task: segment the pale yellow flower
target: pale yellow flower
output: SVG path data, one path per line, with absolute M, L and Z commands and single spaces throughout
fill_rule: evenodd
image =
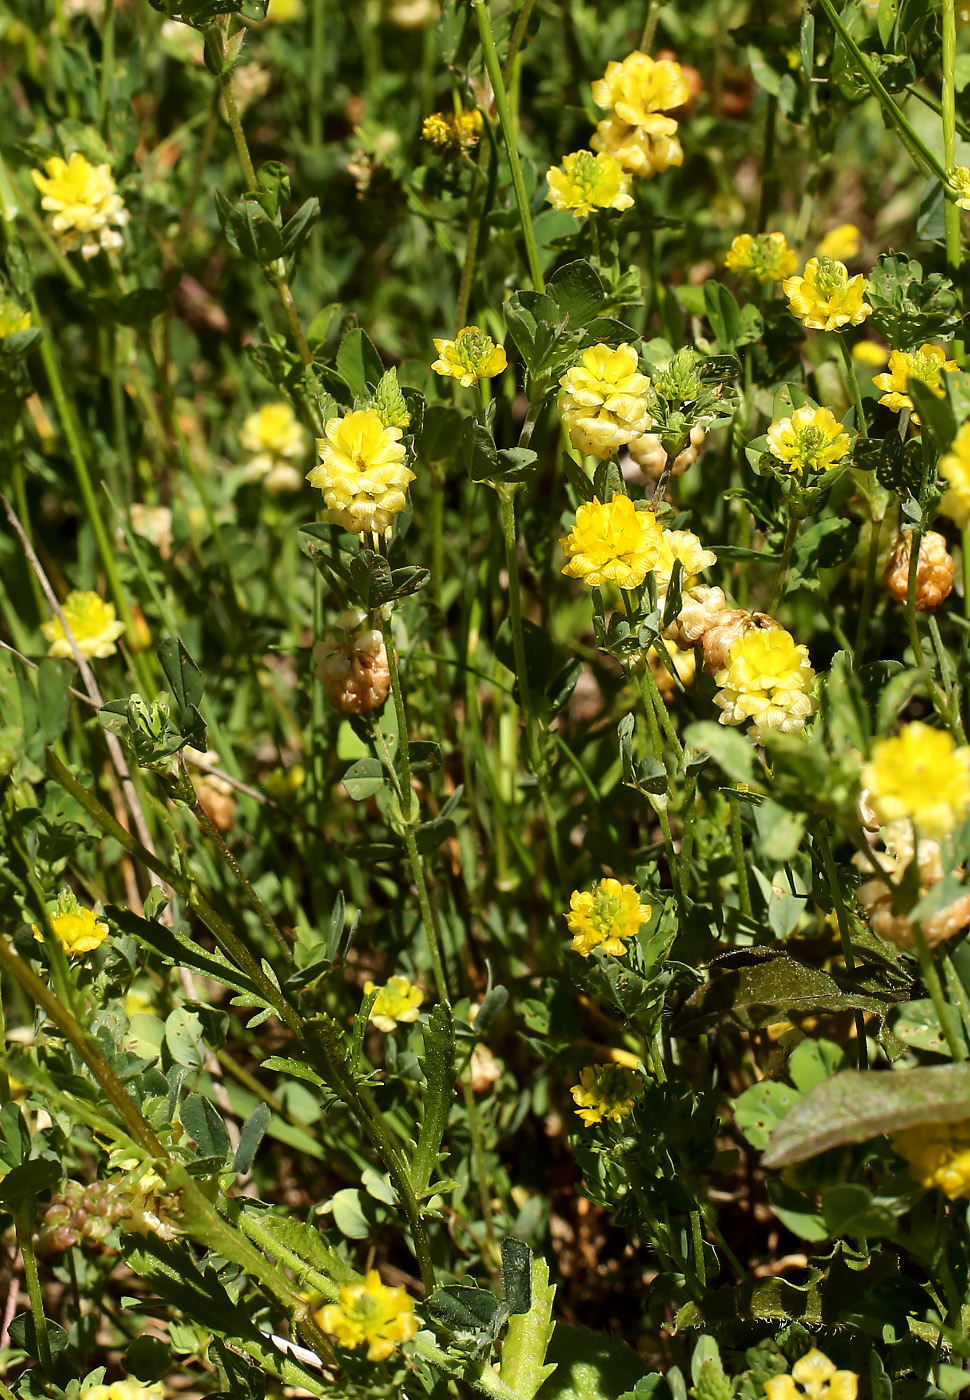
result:
M 616 454 L 620 448 L 641 436 L 652 423 L 647 402 L 651 380 L 639 372 L 637 352 L 631 344 L 622 344 L 614 350 L 604 344 L 586 348 L 579 364 L 572 367 L 559 381 L 563 392 L 559 395 L 558 406 L 573 445 L 578 451 L 606 459 Z
M 830 258 L 843 261 L 848 261 L 856 257 L 860 251 L 861 237 L 860 231 L 853 223 L 845 223 L 832 229 L 823 237 L 818 246 L 817 256 L 821 258 Z
M 456 378 L 463 387 L 471 387 L 484 378 L 492 378 L 504 372 L 507 367 L 507 357 L 504 347 L 495 345 L 491 337 L 477 326 L 469 325 L 458 331 L 454 340 L 435 338 L 434 345 L 439 357 L 432 364 L 433 371 L 441 376 Z
M 166 1387 L 160 1382 L 145 1386 L 129 1380 L 113 1382 L 109 1385 L 102 1384 L 89 1387 L 81 1391 L 81 1400 L 164 1400 Z
M 887 364 L 890 352 L 888 348 L 870 339 L 864 339 L 856 342 L 852 349 L 852 358 L 868 368 L 881 368 Z
M 614 878 L 602 878 L 591 892 L 573 891 L 570 898 L 570 911 L 566 916 L 567 925 L 572 935 L 571 949 L 588 958 L 595 947 L 600 947 L 608 954 L 618 957 L 625 955 L 627 941 L 635 936 L 641 926 L 650 919 L 652 911 L 651 906 L 641 904 L 638 893 L 634 887 L 622 884 Z
M 269 0 L 266 16 L 266 19 L 273 23 L 290 23 L 303 18 L 305 12 L 303 0 Z
M 67 625 L 81 655 L 88 659 L 105 659 L 115 654 L 117 648 L 115 643 L 125 632 L 124 624 L 116 620 L 115 605 L 104 602 L 95 592 L 73 590 L 61 606 Z M 73 658 L 74 652 L 59 616 L 41 625 L 41 631 L 49 643 L 48 655 L 64 659 Z
M 683 164 L 684 152 L 676 135 L 650 132 L 623 122 L 614 117 L 607 117 L 599 122 L 590 141 L 593 150 L 610 154 L 617 160 L 625 171 L 640 178 L 648 178 Z
M 651 135 L 672 135 L 677 129 L 676 120 L 660 114 L 682 106 L 689 98 L 689 86 L 681 66 L 671 59 L 655 60 L 640 51 L 634 51 L 621 61 L 608 63 L 604 77 L 592 84 L 593 101 L 602 109 L 612 109 L 619 121 Z
M 845 460 L 851 448 L 851 440 L 843 425 L 828 408 L 803 405 L 788 418 L 774 420 L 768 428 L 767 439 L 771 454 L 786 465 L 793 474 L 800 475 L 804 472 L 826 472 Z
M 249 482 L 261 481 L 269 491 L 296 490 L 302 485 L 303 475 L 292 464 L 304 456 L 309 445 L 309 435 L 300 423 L 290 403 L 285 400 L 263 405 L 260 409 L 246 416 L 240 432 L 240 445 L 250 455 L 243 472 L 243 479 Z
M 793 1365 L 790 1374 L 773 1377 L 765 1382 L 764 1389 L 767 1400 L 856 1400 L 858 1385 L 858 1376 L 854 1372 L 837 1369 L 834 1363 L 817 1348 L 813 1348 Z
M 872 307 L 863 300 L 866 287 L 865 279 L 860 273 L 850 279 L 845 264 L 835 259 L 814 257 L 807 262 L 803 274 L 787 278 L 783 283 L 783 289 L 789 300 L 791 311 L 806 327 L 829 331 L 837 330 L 847 325 L 860 325 L 871 313 Z
M 579 1084 L 572 1086 L 570 1092 L 577 1106 L 576 1111 L 581 1120 L 589 1127 L 605 1120 L 619 1124 L 628 1116 L 643 1092 L 643 1081 L 630 1068 L 615 1064 L 588 1066 L 581 1071 Z
M 96 949 L 109 936 L 109 927 L 91 909 L 81 906 L 72 892 L 65 890 L 59 896 L 56 906 L 49 906 L 51 913 L 51 922 L 54 932 L 68 957 L 80 957 Z M 35 941 L 44 942 L 44 934 L 37 925 L 31 925 Z
M 750 274 L 763 284 L 784 280 L 795 272 L 798 264 L 797 255 L 789 248 L 785 234 L 781 232 L 768 232 L 755 236 L 745 233 L 735 237 L 725 258 L 725 266 L 732 272 Z
M 611 582 L 624 589 L 639 587 L 660 558 L 662 533 L 656 514 L 648 510 L 638 511 L 629 497 L 619 494 L 604 504 L 595 498 L 579 507 L 575 525 L 569 535 L 560 542 L 569 559 L 561 572 L 595 587 Z
M 970 1198 L 970 1119 L 949 1123 L 922 1123 L 915 1127 L 895 1133 L 892 1137 L 894 1147 L 906 1161 L 913 1177 L 928 1189 L 936 1187 L 951 1199 Z
M 338 1302 L 326 1306 L 317 1312 L 316 1319 L 323 1330 L 333 1336 L 341 1347 L 355 1349 L 367 1345 L 367 1360 L 374 1362 L 387 1360 L 402 1342 L 410 1340 L 419 1331 L 419 1322 L 415 1315 L 413 1302 L 402 1287 L 392 1288 L 383 1284 L 377 1271 L 369 1270 L 364 1283 L 344 1284 L 340 1289 Z
M 873 377 L 873 385 L 883 391 L 879 402 L 897 413 L 908 408 L 914 423 L 919 424 L 921 419 L 914 410 L 913 400 L 907 391 L 907 380 L 912 378 L 922 383 L 937 397 L 943 397 L 942 375 L 944 371 L 957 371 L 959 367 L 956 361 L 947 360 L 944 348 L 930 343 L 925 343 L 912 353 L 894 349 L 889 358 L 888 372 Z
M 564 156 L 561 168 L 553 166 L 546 172 L 549 191 L 546 198 L 556 209 L 570 212 L 578 219 L 586 217 L 596 209 L 626 210 L 633 205 L 630 176 L 625 173 L 621 164 L 612 154 L 602 151 L 597 154 L 584 150 Z
M 18 303 L 8 298 L 0 298 L 0 340 L 28 329 L 32 326 L 32 316 L 30 311 L 22 309 Z
M 118 230 L 127 224 L 129 215 L 119 195 L 108 164 L 92 165 L 77 151 L 66 160 L 54 155 L 44 163 L 44 173 L 37 169 L 31 170 L 31 178 L 42 195 L 41 206 L 48 213 L 51 230 L 64 251 L 72 251 L 80 245 L 81 256 L 88 260 L 102 250 L 118 250 L 124 242 Z
M 406 452 L 400 441 L 403 432 L 397 428 L 385 428 L 378 414 L 369 409 L 353 411 L 342 418 L 331 418 L 325 426 L 326 438 L 317 441 L 321 460 L 307 474 L 307 480 L 322 491 L 326 508 L 325 519 L 359 535 L 390 530 L 395 516 L 406 507 L 406 489 L 415 476 L 404 464 Z
M 940 461 L 939 472 L 949 485 L 939 505 L 940 512 L 950 518 L 962 529 L 970 525 L 970 423 L 966 423 L 959 430 L 947 454 Z
M 915 721 L 903 726 L 897 736 L 874 741 L 871 758 L 862 771 L 860 783 L 877 818 L 883 824 L 908 818 L 920 836 L 943 837 L 964 819 L 970 807 L 970 747 L 957 745 L 949 732 Z
M 368 981 L 364 988 L 365 996 L 377 991 L 377 997 L 370 1011 L 369 1021 L 384 1033 L 392 1033 L 399 1023 L 412 1023 L 418 1019 L 421 1005 L 424 999 L 421 989 L 403 976 L 391 976 L 383 987 L 378 989 L 374 982 Z
M 714 703 L 723 711 L 718 720 L 723 725 L 738 726 L 754 719 L 750 733 L 757 741 L 767 730 L 778 729 L 786 733 L 799 731 L 819 706 L 813 692 L 816 678 L 805 645 L 796 645 L 789 632 L 780 627 L 767 630 L 756 629 L 747 632 L 731 645 L 726 667 L 714 677 L 718 690 Z
M 705 549 L 698 536 L 689 531 L 664 529 L 662 533 L 660 557 L 655 567 L 655 575 L 659 599 L 665 596 L 668 590 L 675 562 L 679 560 L 682 566 L 681 579 L 681 589 L 685 597 L 695 585 L 699 573 L 716 565 L 717 557 L 712 551 Z
M 965 210 L 970 209 L 970 167 L 962 166 L 957 166 L 948 171 L 948 178 L 950 183 L 958 193 L 956 201 L 957 207 Z

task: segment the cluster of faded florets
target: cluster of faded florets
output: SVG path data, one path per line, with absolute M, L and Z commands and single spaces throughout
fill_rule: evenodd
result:
M 691 93 L 682 67 L 670 58 L 656 60 L 636 50 L 620 62 L 610 62 L 602 79 L 593 83 L 593 101 L 608 114 L 598 125 L 589 145 L 593 148 L 570 153 L 547 172 L 548 200 L 555 209 L 567 211 L 579 220 L 600 211 L 623 211 L 633 206 L 632 177 L 646 178 L 683 163 L 683 151 L 677 138 L 678 122 L 668 113 L 685 105 Z
M 882 830 L 883 851 L 872 847 L 868 859 L 860 852 L 853 857 L 854 864 L 862 871 L 869 872 L 875 863 L 887 878 L 876 876 L 865 881 L 856 892 L 856 897 L 874 932 L 899 948 L 912 949 L 916 943 L 912 921 L 904 915 L 893 911 L 894 892 L 916 855 L 918 869 L 920 898 L 941 883 L 946 875 L 941 856 L 941 842 L 928 836 L 914 839 L 912 823 L 906 819 L 889 822 Z M 970 925 L 970 892 L 959 896 L 947 905 L 921 920 L 920 925 L 926 943 L 932 947 L 953 937 Z M 952 873 L 959 878 L 964 874 L 961 868 Z
M 930 611 L 938 607 L 952 592 L 955 572 L 955 561 L 948 551 L 945 537 L 935 531 L 926 531 L 920 541 L 913 585 L 915 608 L 920 611 Z M 913 534 L 910 530 L 898 536 L 886 566 L 883 577 L 886 588 L 897 602 L 907 603 L 909 592 Z
M 433 113 L 424 120 L 422 127 L 422 138 L 443 158 L 452 159 L 469 153 L 478 143 L 484 128 L 484 119 L 478 108 L 449 113 Z
M 313 650 L 317 678 L 321 681 L 331 703 L 346 713 L 360 714 L 372 711 L 382 706 L 390 690 L 390 672 L 384 636 L 380 629 L 369 626 L 370 616 L 362 610 L 348 610 L 338 616 L 327 639 L 316 644 Z
M 78 1246 L 93 1250 L 102 1248 L 115 1228 L 129 1214 L 129 1207 L 112 1182 L 98 1180 L 86 1184 L 69 1179 L 62 1187 L 53 1193 L 40 1218 L 36 1250 L 46 1258 Z

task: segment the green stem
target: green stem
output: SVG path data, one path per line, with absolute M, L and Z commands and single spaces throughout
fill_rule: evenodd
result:
M 955 0 L 942 0 L 942 75 L 941 112 L 945 168 L 948 173 L 955 166 L 956 130 L 955 100 L 956 96 L 955 73 L 957 39 L 956 28 Z M 944 201 L 945 242 L 948 272 L 957 290 L 958 304 L 962 306 L 962 260 L 961 211 L 953 199 L 949 198 Z M 962 337 L 953 341 L 953 357 L 962 365 L 964 357 L 964 347 Z
M 769 94 L 766 105 L 764 149 L 762 164 L 758 208 L 756 218 L 756 233 L 761 234 L 767 226 L 768 216 L 774 188 L 774 166 L 776 143 L 778 100 L 776 96 Z
M 843 334 L 838 332 L 836 338 L 843 367 L 846 386 L 855 410 L 856 420 L 856 430 L 861 438 L 867 438 L 868 434 L 860 386 L 848 345 Z
M 427 937 L 438 998 L 443 1005 L 450 1005 L 447 981 L 439 928 L 433 914 L 424 869 L 423 858 L 418 848 L 413 825 L 407 824 L 404 833 L 410 864 L 418 896 L 419 905 Z
M 501 1256 L 496 1242 L 491 1187 L 487 1166 L 481 1120 L 475 1093 L 468 1074 L 462 1074 L 462 1090 L 472 1149 L 472 1159 L 482 1220 L 484 1226 L 490 1266 L 494 1268 L 500 1263 Z
M 907 626 L 916 666 L 924 665 L 924 657 L 916 617 L 916 595 L 919 561 L 922 539 L 922 529 L 918 527 L 911 530 L 911 543 L 907 582 L 906 614 Z
M 503 81 L 507 85 L 511 79 L 515 62 L 521 48 L 535 4 L 537 0 L 522 0 L 522 5 L 512 33 L 502 70 Z
M 961 555 L 963 586 L 963 612 L 965 618 L 970 619 L 970 529 L 962 529 L 961 534 Z
M 821 832 L 815 837 L 835 909 L 846 969 L 850 973 L 854 971 L 855 965 L 844 898 L 828 835 Z M 864 1071 L 867 1067 L 867 1048 L 865 1018 L 859 1009 L 854 1014 L 857 1036 L 858 1052 L 858 1068 Z
M 700 1288 L 703 1290 L 707 1287 L 706 1268 L 704 1254 L 701 1214 L 699 1209 L 695 1209 L 690 1212 L 692 1243 L 692 1251 L 695 1271 Z
M 731 838 L 741 912 L 750 919 L 753 915 L 740 815 L 740 800 L 735 792 L 727 792 L 729 806 Z
M 527 263 L 534 290 L 544 293 L 545 284 L 518 151 L 517 131 L 509 105 L 501 68 L 494 42 L 486 0 L 475 0 L 474 6 L 485 65 L 493 89 L 496 108 L 508 156 L 511 175 L 525 246 Z
M 113 92 L 115 53 L 115 33 L 116 11 L 115 0 L 105 0 L 102 36 L 102 48 L 98 123 L 102 136 L 106 136 L 110 120 Z
M 948 994 L 951 1002 L 959 1009 L 965 1042 L 970 1046 L 970 997 L 956 969 L 947 943 L 943 942 L 940 954 L 946 980 Z
M 679 757 L 683 758 L 683 747 L 671 720 L 665 703 L 658 687 L 648 660 L 645 656 L 642 669 L 637 668 L 636 675 L 637 684 L 642 696 L 646 693 L 649 697 L 664 735 Z
M 875 594 L 877 570 L 881 539 L 883 520 L 870 519 L 871 532 L 866 564 L 866 574 L 856 634 L 854 653 L 856 667 L 862 662 L 867 641 Z
M 550 848 L 560 881 L 565 885 L 566 873 L 559 839 L 558 828 L 549 792 L 547 763 L 540 739 L 529 680 L 522 620 L 521 587 L 518 565 L 518 545 L 514 503 L 517 485 L 501 482 L 495 486 L 500 501 L 506 564 L 509 582 L 509 619 L 519 693 L 527 744 L 545 818 Z
M 31 1206 L 35 1203 L 35 1197 L 30 1197 L 26 1206 L 13 1211 L 17 1238 L 23 1261 L 25 1280 L 41 1365 L 45 1378 L 49 1383 L 53 1378 L 53 1363 L 48 1326 L 32 1237 L 33 1222 Z
M 781 557 L 773 585 L 767 611 L 773 617 L 783 597 L 787 583 L 789 570 L 793 548 L 797 534 L 799 516 L 792 512 L 789 519 Z
M 941 181 L 946 191 L 949 187 L 946 173 L 935 156 L 920 138 L 901 110 L 883 85 L 869 59 L 846 28 L 835 8 L 833 0 L 817 0 L 838 36 L 858 67 L 870 89 L 879 102 L 890 121 L 900 133 L 911 154 L 918 164 L 922 164 L 925 172 Z
M 961 1037 L 957 1035 L 949 1014 L 949 1004 L 945 997 L 936 964 L 932 953 L 927 944 L 921 922 L 917 920 L 911 925 L 920 966 L 922 980 L 930 995 L 943 1034 L 953 1060 L 959 1062 L 967 1059 L 967 1048 Z

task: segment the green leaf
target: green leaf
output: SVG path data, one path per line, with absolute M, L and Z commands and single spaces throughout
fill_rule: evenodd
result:
M 942 453 L 948 451 L 956 435 L 957 425 L 952 408 L 947 397 L 935 394 L 925 383 L 915 377 L 907 377 L 907 392 L 912 397 L 915 409 L 921 420 L 924 431 L 928 432 L 937 450 Z
M 235 250 L 248 260 L 261 265 L 267 265 L 283 256 L 284 248 L 281 232 L 255 196 L 243 196 L 233 207 L 225 225 L 226 237 Z
M 271 1120 L 272 1113 L 267 1103 L 259 1102 L 243 1124 L 238 1145 L 233 1158 L 233 1168 L 238 1175 L 247 1175 L 252 1167 L 256 1152 Z
M 749 1143 L 758 1150 L 763 1150 L 778 1125 L 802 1096 L 798 1090 L 773 1080 L 763 1080 L 743 1091 L 734 1102 L 734 1114 L 736 1122 Z
M 356 761 L 346 772 L 343 779 L 344 786 L 352 800 L 359 801 L 371 797 L 385 786 L 386 776 L 384 768 L 380 760 L 375 757 L 368 757 Z
M 363 398 L 376 388 L 384 372 L 384 365 L 375 347 L 362 329 L 354 327 L 343 339 L 336 358 L 336 370 L 356 398 Z
M 57 1161 L 45 1158 L 27 1160 L 7 1173 L 0 1181 L 0 1202 L 8 1211 L 16 1211 L 31 1200 L 54 1186 L 62 1177 L 63 1169 Z
M 685 742 L 692 748 L 709 754 L 731 781 L 737 783 L 748 783 L 752 781 L 757 750 L 751 740 L 736 729 L 723 726 L 713 721 L 699 721 L 687 726 L 684 735 Z
M 447 1285 L 436 1290 L 426 1305 L 426 1311 L 458 1338 L 467 1338 L 479 1341 L 487 1341 L 496 1336 L 504 1318 L 504 1312 L 497 1298 L 485 1289 L 464 1285 Z
M 914 1048 L 943 1055 L 948 1055 L 947 1042 L 934 1006 L 930 999 L 909 1001 L 894 1011 L 889 1020 L 889 1030 L 903 1043 Z M 958 1042 L 963 1039 L 960 1017 L 956 1008 L 947 1003 L 946 1008 L 952 1030 Z
M 601 279 L 589 263 L 582 260 L 577 260 L 558 269 L 550 279 L 547 290 L 573 326 L 585 328 L 603 307 L 605 302 L 605 293 Z
M 110 921 L 173 965 L 190 968 L 235 990 L 254 997 L 258 995 L 255 986 L 247 976 L 239 971 L 217 950 L 206 950 L 195 942 L 186 934 L 179 934 L 155 921 L 143 919 L 124 908 L 112 905 L 107 907 L 105 912 Z
M 539 1391 L 540 1400 L 612 1400 L 624 1391 L 633 1390 L 647 1369 L 643 1359 L 629 1346 L 602 1333 L 583 1327 L 572 1327 L 558 1322 L 546 1355 L 548 1363 L 556 1365 L 556 1369 Z
M 345 1188 L 338 1191 L 332 1198 L 331 1205 L 334 1222 L 344 1236 L 351 1239 L 366 1239 L 371 1235 L 372 1227 L 362 1210 L 359 1190 Z
M 199 709 L 204 693 L 204 683 L 198 666 L 178 637 L 166 637 L 158 644 L 157 655 L 172 694 L 177 714 L 173 716 L 182 737 L 195 747 L 205 750 L 206 728 Z
M 199 1094 L 190 1094 L 179 1109 L 179 1117 L 189 1137 L 195 1144 L 201 1157 L 227 1158 L 230 1150 L 230 1139 L 222 1118 L 211 1101 Z
M 532 1305 L 532 1252 L 523 1241 L 507 1236 L 502 1242 L 501 1249 L 504 1287 L 507 1312 L 513 1315 L 528 1313 Z
M 894 1071 L 846 1071 L 819 1084 L 792 1109 L 773 1135 L 764 1160 L 767 1167 L 776 1168 L 807 1159 L 834 1146 L 863 1142 L 873 1137 L 930 1122 L 954 1122 L 970 1117 L 970 1064 L 953 1064 L 944 1066 L 911 1068 Z
M 0 1110 L 0 1160 L 11 1167 L 16 1167 L 29 1159 L 32 1147 L 30 1131 L 19 1106 L 13 1102 L 7 1102 Z
M 807 1093 L 819 1083 L 842 1070 L 847 1064 L 846 1054 L 842 1047 L 828 1040 L 816 1040 L 807 1039 L 799 1044 L 792 1053 L 788 1067 L 788 1072 L 792 1080 L 801 1093 Z
M 320 216 L 320 203 L 318 198 L 314 196 L 306 200 L 282 229 L 282 244 L 284 256 L 295 255 L 303 245 Z
M 439 1161 L 439 1152 L 454 1098 L 455 1074 L 455 1034 L 453 1017 L 449 1007 L 440 1003 L 434 1007 L 423 1033 L 424 1048 L 419 1060 L 426 1082 L 422 1097 L 422 1122 L 411 1166 L 411 1177 L 415 1192 L 419 1197 L 426 1192 Z
M 527 1312 L 519 1313 L 509 1305 L 510 1316 L 502 1352 L 500 1374 L 502 1380 L 519 1400 L 531 1400 L 556 1369 L 556 1363 L 546 1363 L 547 1351 L 556 1326 L 552 1320 L 552 1307 L 556 1290 L 549 1282 L 549 1266 L 545 1259 L 532 1257 L 529 1287 L 530 1305 Z M 503 1241 L 503 1264 L 506 1257 Z M 508 1304 L 510 1295 L 506 1284 Z
M 727 1023 L 750 1029 L 761 1028 L 785 1020 L 820 1013 L 832 1013 L 854 1009 L 881 1016 L 885 1014 L 888 1003 L 852 990 L 844 991 L 828 973 L 801 964 L 787 956 L 770 956 L 742 966 L 732 966 L 732 961 L 754 955 L 742 953 L 737 955 L 727 954 L 711 966 L 711 981 L 689 998 L 682 1012 L 678 1028 L 681 1033 L 694 1035 Z

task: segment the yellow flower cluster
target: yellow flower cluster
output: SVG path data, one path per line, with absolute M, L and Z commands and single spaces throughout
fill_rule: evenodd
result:
M 383 1284 L 377 1271 L 369 1270 L 363 1283 L 346 1284 L 340 1288 L 338 1303 L 324 1306 L 316 1315 L 316 1319 L 323 1330 L 333 1336 L 341 1347 L 354 1350 L 366 1344 L 368 1361 L 379 1362 L 388 1359 L 400 1344 L 413 1338 L 419 1329 L 413 1302 L 402 1287 L 392 1288 Z
M 261 482 L 266 490 L 272 493 L 299 490 L 304 476 L 291 464 L 305 455 L 309 442 L 309 436 L 298 420 L 289 402 L 281 401 L 265 405 L 245 418 L 240 434 L 240 444 L 250 456 L 243 473 L 244 479 L 249 482 Z
M 629 344 L 622 344 L 614 350 L 604 344 L 586 348 L 579 364 L 573 367 L 559 380 L 562 390 L 557 404 L 573 445 L 578 451 L 606 460 L 647 431 L 652 422 L 648 408 L 649 378 L 639 372 L 639 360 L 635 348 Z
M 787 278 L 783 283 L 783 289 L 789 300 L 791 312 L 808 328 L 830 331 L 838 330 L 847 325 L 860 325 L 871 313 L 872 308 L 864 299 L 866 285 L 865 278 L 860 274 L 850 278 L 844 262 L 827 257 L 814 257 L 807 262 L 803 274 Z
M 634 204 L 631 192 L 631 179 L 615 156 L 606 151 L 592 152 L 587 149 L 564 156 L 561 167 L 551 167 L 547 172 L 548 191 L 547 200 L 556 209 L 570 212 L 577 220 L 586 217 L 596 209 L 626 210 Z
M 913 400 L 907 391 L 907 379 L 914 379 L 924 384 L 937 397 L 942 397 L 945 391 L 940 380 L 944 371 L 955 371 L 959 369 L 957 362 L 946 358 L 946 353 L 942 347 L 929 343 L 925 343 L 913 352 L 895 350 L 890 354 L 888 372 L 874 376 L 873 385 L 883 391 L 878 402 L 896 412 L 909 409 L 914 423 L 919 424 L 921 419 L 914 410 Z
M 434 345 L 439 357 L 432 364 L 433 371 L 443 377 L 457 378 L 462 387 L 469 388 L 484 378 L 493 378 L 504 372 L 507 367 L 507 356 L 504 347 L 495 345 L 491 337 L 477 326 L 469 325 L 458 331 L 454 340 L 435 338 Z
M 776 1376 L 765 1381 L 764 1388 L 767 1400 L 856 1400 L 858 1388 L 858 1374 L 847 1370 L 839 1370 L 831 1360 L 817 1348 L 813 1348 L 792 1366 L 790 1374 Z
M 91 909 L 81 906 L 72 892 L 64 889 L 59 896 L 56 905 L 51 910 L 51 922 L 54 932 L 68 957 L 80 957 L 98 948 L 109 935 L 109 927 Z M 44 934 L 37 925 L 31 925 L 35 941 L 44 942 Z
M 353 411 L 342 418 L 333 417 L 325 425 L 326 438 L 318 441 L 320 460 L 307 474 L 307 480 L 322 491 L 326 507 L 325 519 L 359 535 L 387 532 L 391 527 L 394 517 L 406 507 L 406 491 L 415 474 L 404 465 L 405 449 L 400 442 L 402 430 L 384 426 L 379 416 L 373 409 Z
M 117 190 L 108 164 L 92 165 L 77 151 L 66 160 L 54 155 L 44 163 L 44 173 L 37 169 L 31 170 L 31 178 L 42 196 L 41 205 L 48 212 L 51 231 L 64 251 L 73 251 L 79 247 L 83 258 L 90 259 L 102 250 L 111 251 L 119 249 L 124 241 L 117 230 L 126 226 L 129 215 Z
M 81 1392 L 81 1400 L 164 1400 L 165 1388 L 161 1381 L 144 1387 L 129 1380 L 113 1382 L 109 1385 L 101 1384 L 88 1387 Z
M 948 172 L 949 183 L 957 193 L 956 203 L 958 208 L 966 210 L 970 208 L 970 167 L 964 166 L 956 166 Z
M 698 536 L 689 531 L 663 529 L 661 540 L 660 556 L 654 570 L 659 600 L 664 599 L 669 588 L 675 563 L 679 560 L 682 566 L 681 579 L 682 594 L 686 599 L 696 585 L 698 574 L 717 563 L 717 556 L 711 551 L 704 548 Z
M 369 1022 L 386 1034 L 393 1032 L 399 1023 L 412 1023 L 416 1021 L 424 998 L 421 989 L 403 976 L 391 976 L 383 987 L 378 989 L 373 981 L 368 981 L 364 987 L 365 996 L 377 991 L 377 997 L 370 1011 Z
M 0 341 L 8 337 L 30 328 L 32 324 L 32 316 L 30 311 L 24 310 L 14 300 L 7 298 L 0 298 Z
M 828 408 L 805 405 L 796 410 L 790 418 L 774 420 L 768 428 L 767 439 L 771 454 L 786 465 L 792 473 L 800 475 L 806 472 L 825 472 L 844 461 L 851 448 L 851 440 L 843 425 Z
M 611 582 L 624 589 L 638 588 L 662 556 L 662 531 L 655 514 L 648 510 L 638 511 L 629 497 L 620 494 L 604 504 L 595 498 L 579 507 L 575 524 L 568 537 L 560 540 L 568 561 L 561 572 L 595 587 Z
M 588 958 L 595 947 L 600 947 L 608 954 L 618 957 L 625 955 L 627 941 L 635 936 L 641 926 L 649 920 L 652 912 L 651 906 L 641 904 L 635 887 L 624 885 L 614 878 L 603 878 L 593 890 L 588 892 L 573 891 L 570 898 L 570 910 L 566 917 L 568 927 L 572 935 L 572 950 Z
M 755 629 L 747 632 L 733 643 L 728 654 L 727 666 L 714 677 L 718 690 L 714 703 L 723 711 L 718 720 L 723 725 L 738 726 L 754 719 L 751 734 L 757 741 L 766 730 L 777 729 L 787 733 L 802 729 L 806 721 L 819 707 L 813 692 L 815 673 L 809 661 L 807 646 L 797 644 L 785 629 L 778 627 L 767 630 Z
M 819 257 L 847 261 L 856 257 L 860 249 L 861 237 L 859 228 L 851 223 L 845 223 L 829 231 L 820 241 L 817 251 Z
M 117 640 L 125 631 L 124 625 L 117 620 L 114 605 L 104 602 L 95 592 L 72 590 L 61 607 L 65 621 L 81 655 L 87 659 L 105 659 L 115 654 Z M 74 652 L 60 617 L 55 617 L 41 626 L 42 633 L 49 643 L 48 656 L 65 659 L 73 658 Z
M 619 1124 L 628 1116 L 643 1092 L 643 1081 L 629 1068 L 616 1064 L 586 1066 L 581 1072 L 579 1085 L 573 1085 L 570 1091 L 577 1106 L 576 1112 L 585 1125 L 592 1126 L 605 1120 Z
M 949 485 L 939 505 L 939 510 L 951 519 L 962 529 L 970 523 L 970 422 L 960 428 L 948 453 L 944 455 L 939 464 L 940 473 Z
M 656 60 L 639 51 L 635 51 L 620 62 L 609 62 L 603 78 L 592 85 L 593 101 L 609 114 L 598 125 L 590 144 L 593 149 L 613 155 L 630 174 L 646 178 L 683 163 L 683 150 L 676 136 L 678 122 L 666 113 L 683 105 L 689 98 L 689 86 L 681 66 L 670 59 Z
M 422 136 L 440 155 L 451 158 L 470 151 L 478 144 L 484 127 L 482 114 L 477 108 L 453 113 L 434 113 L 425 119 L 422 126 Z
M 893 1146 L 906 1161 L 912 1175 L 927 1189 L 937 1187 L 951 1199 L 970 1198 L 970 1119 L 951 1123 L 925 1123 L 893 1134 Z
M 798 261 L 795 252 L 789 248 L 785 234 L 781 232 L 768 232 L 755 236 L 745 233 L 735 237 L 725 258 L 725 267 L 732 272 L 754 276 L 762 284 L 774 281 L 782 281 L 796 272 Z
M 957 745 L 949 732 L 915 721 L 904 726 L 896 736 L 878 740 L 873 745 L 871 761 L 864 766 L 860 781 L 876 817 L 882 824 L 909 819 L 920 836 L 941 837 L 954 829 L 967 815 L 970 808 L 970 747 Z

